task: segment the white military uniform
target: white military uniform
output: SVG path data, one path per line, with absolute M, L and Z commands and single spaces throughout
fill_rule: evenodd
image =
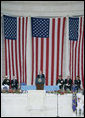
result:
M 84 108 L 84 102 L 82 98 L 84 97 L 80 94 L 78 94 L 77 97 L 77 115 L 79 115 L 79 110 L 81 110 L 81 114 L 83 114 Z M 78 99 L 79 97 L 79 101 Z

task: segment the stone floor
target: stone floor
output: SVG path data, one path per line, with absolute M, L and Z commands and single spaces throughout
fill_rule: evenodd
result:
M 49 93 L 46 93 L 45 99 L 45 103 L 43 109 L 30 109 L 29 111 L 28 96 L 26 93 L 21 94 L 17 94 L 9 93 L 11 94 L 1 93 L 1 117 L 58 117 L 56 116 L 65 117 L 78 117 L 74 112 L 73 114 L 72 107 L 72 94 L 57 95 Z M 57 106 L 58 105 L 58 112 L 57 110 Z M 58 104 L 57 104 L 57 100 L 58 100 Z

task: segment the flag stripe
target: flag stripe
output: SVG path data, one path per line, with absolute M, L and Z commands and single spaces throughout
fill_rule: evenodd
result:
M 22 34 L 23 34 L 22 30 L 23 24 L 22 20 L 23 18 L 21 16 L 21 25 L 20 23 L 21 27 L 20 38 L 20 44 L 21 48 L 20 46 L 21 50 L 20 48 L 21 52 L 21 81 L 23 82 L 23 55 L 22 51 L 23 52 L 22 48 L 23 50 L 22 41 Z
M 9 74 L 9 58 L 8 47 L 8 40 L 6 40 L 7 48 L 7 71 L 8 73 L 7 74 L 10 79 Z
M 48 85 L 51 85 L 51 67 L 52 69 L 51 65 L 52 53 L 52 18 L 50 18 L 50 22 L 49 35 L 49 45 L 48 43 L 49 47 L 49 53 L 48 51 L 49 55 L 48 60 L 49 61 L 48 64 L 49 62 L 48 69 Z
M 80 42 L 81 38 L 82 26 L 82 18 L 81 16 L 80 23 L 80 36 L 79 41 L 78 54 L 78 76 L 80 76 Z
M 21 28 L 21 18 L 19 16 L 19 33 L 18 31 L 19 35 L 19 60 L 20 72 L 20 83 L 22 83 L 21 76 L 21 47 L 20 43 L 21 35 L 20 36 Z
M 12 63 L 11 52 L 11 41 L 9 41 L 9 45 L 10 55 L 10 69 L 11 79 L 12 77 Z
M 23 59 L 22 63 L 22 67 L 23 79 L 23 83 L 24 81 L 24 16 L 22 19 L 22 59 L 23 57 L 22 61 Z
M 38 73 L 38 38 L 36 38 L 36 77 Z
M 14 76 L 16 76 L 16 66 L 15 55 L 15 41 L 13 41 L 13 50 L 14 62 L 14 72 L 15 70 Z
M 55 19 L 52 19 L 52 53 L 51 66 L 51 85 L 53 85 L 54 72 L 53 74 L 54 70 L 54 47 L 55 49 L 54 44 L 54 37 L 55 33 L 54 35 L 55 31 Z
M 32 79 L 31 84 L 33 85 L 34 73 L 34 38 L 32 36 Z
M 60 32 L 59 36 L 60 34 L 59 45 L 59 75 L 61 75 L 61 59 L 62 57 L 61 56 L 62 52 L 61 54 L 62 50 L 62 35 L 63 23 L 63 18 L 59 19 L 61 20 L 60 23 Z
M 26 64 L 27 60 L 26 52 L 27 48 L 27 29 L 28 17 L 26 17 L 26 25 L 25 38 L 25 82 L 27 85 L 27 62 Z
M 73 81 L 73 76 L 74 78 L 73 74 L 74 70 L 73 72 L 73 63 L 74 59 L 73 61 L 74 55 L 74 41 L 72 41 L 72 83 Z
M 83 31 L 82 44 L 82 50 L 81 48 L 82 52 L 82 56 L 80 57 L 82 57 L 81 62 L 81 67 L 82 73 L 82 77 L 83 89 L 84 87 L 84 74 L 83 71 L 84 73 L 83 67 L 84 63 L 83 59 L 84 57 L 83 53 L 84 55 L 83 51 L 84 53 L 84 47 L 83 49 L 84 45 L 84 24 L 83 26 Z
M 81 44 L 80 55 L 81 53 L 80 60 L 81 58 L 80 63 L 80 71 L 81 73 L 80 78 L 83 78 L 81 80 L 82 86 L 80 86 L 84 88 L 84 72 L 83 68 L 84 62 L 83 63 L 84 55 L 83 57 L 84 52 L 83 54 L 84 50 L 84 21 L 82 17 L 82 32 L 81 36 L 82 34 L 81 39 Z
M 49 62 L 49 38 L 47 38 L 46 41 L 46 85 L 48 85 L 48 74 Z
M 11 46 L 12 52 L 11 50 L 12 55 L 11 53 L 12 57 L 12 64 L 13 76 L 15 75 L 14 68 L 14 61 L 13 50 L 13 39 L 11 42 Z
M 9 77 L 11 83 L 11 69 L 10 56 L 10 43 L 8 39 L 8 50 L 9 62 Z M 11 86 L 10 85 L 10 87 L 11 87 Z
M 6 45 L 6 39 L 5 41 L 5 75 L 7 75 L 7 45 L 6 47 L 7 43 Z
M 64 38 L 65 26 L 65 22 L 66 18 L 64 16 L 63 21 L 63 26 L 62 31 L 63 29 L 62 34 L 62 44 L 61 57 L 61 75 L 63 79 L 63 58 L 64 46 Z
M 60 18 L 58 18 L 58 30 L 57 34 L 58 32 L 57 38 L 58 42 L 57 40 L 57 78 L 55 79 L 58 79 L 59 73 L 59 49 L 60 37 Z M 56 80 L 56 82 L 57 82 L 57 81 Z
M 77 49 L 77 43 L 76 41 L 75 52 L 75 80 L 77 75 L 76 74 L 76 55 L 77 51 L 76 53 Z
M 16 75 L 18 81 L 18 70 L 17 57 L 17 41 L 15 41 L 15 57 L 16 69 Z
M 44 40 L 43 51 L 43 72 L 45 76 L 46 74 L 46 38 L 42 39 Z M 45 84 L 46 84 L 46 83 L 45 82 Z
M 57 76 L 56 72 L 57 66 L 56 67 L 57 63 L 57 33 L 56 33 L 58 28 L 57 25 L 58 27 L 58 22 L 56 21 L 58 21 L 56 17 L 55 22 L 55 44 L 54 42 L 55 46 L 54 50 L 55 48 L 54 55 L 54 85 L 56 85 L 56 74 Z
M 34 78 L 33 85 L 35 85 L 36 73 L 36 38 L 34 38 Z
M 41 69 L 42 63 L 41 64 L 42 57 L 41 54 L 42 54 L 41 50 L 42 52 L 42 47 L 41 46 L 43 45 L 41 41 L 41 38 L 38 38 L 38 75 Z
M 71 40 L 70 42 L 70 62 L 69 67 L 70 77 L 71 75 Z
M 44 40 L 45 39 L 41 38 L 41 68 L 40 69 L 43 73 L 43 47 L 44 43 L 43 45 Z

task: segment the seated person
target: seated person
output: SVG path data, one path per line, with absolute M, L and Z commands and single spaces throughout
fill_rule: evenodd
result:
M 6 74 L 4 81 L 3 79 L 2 85 L 8 85 L 9 87 L 10 83 L 10 80 L 9 80 L 7 75 Z
M 59 75 L 56 85 L 58 85 L 60 89 L 62 89 L 64 84 L 64 80 L 63 80 L 61 75 Z
M 15 90 L 18 89 L 18 82 L 15 76 L 13 76 L 13 79 L 11 81 L 11 88 Z
M 77 92 L 80 88 L 81 82 L 79 75 L 78 77 L 77 75 L 76 80 L 74 80 L 74 83 L 77 89 Z
M 64 85 L 64 81 L 61 76 L 61 88 L 62 90 Z
M 72 80 L 69 75 L 67 79 L 65 79 L 64 85 L 65 83 L 64 88 L 65 90 L 69 89 L 71 92 L 72 88 Z
M 1 89 L 4 90 L 8 91 L 9 89 L 10 84 L 10 80 L 9 80 L 7 75 L 6 75 L 2 83 L 2 85 Z
M 45 76 L 42 72 L 41 70 L 40 73 L 37 75 L 35 83 L 37 88 L 38 89 L 39 89 L 43 90 L 44 88 L 45 80 Z

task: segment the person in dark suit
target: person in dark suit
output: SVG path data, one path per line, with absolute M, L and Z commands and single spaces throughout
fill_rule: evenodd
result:
M 13 79 L 11 81 L 11 88 L 15 90 L 18 89 L 18 82 L 15 76 L 13 76 Z
M 72 88 L 72 80 L 70 76 L 68 76 L 67 79 L 66 78 L 64 84 L 65 84 L 64 86 L 65 92 L 68 88 L 71 92 Z
M 73 83 L 71 77 L 69 75 L 69 81 L 68 82 L 70 86 L 69 85 L 70 92 L 72 89 L 72 85 Z
M 6 75 L 2 83 L 2 85 L 6 85 L 10 86 L 10 80 L 9 80 L 7 75 Z
M 4 78 L 3 83 L 2 81 L 1 91 L 4 92 L 2 91 L 7 92 L 9 90 L 10 84 L 10 79 L 9 81 L 7 74 Z
M 63 89 L 64 83 L 64 81 L 62 77 L 61 77 L 60 81 L 61 79 L 61 89 Z
M 60 89 L 63 89 L 64 81 L 64 79 L 63 81 L 61 74 L 60 76 L 59 74 L 58 79 L 56 83 L 56 85 L 58 85 Z
M 40 71 L 36 78 L 35 85 L 36 83 L 37 90 L 43 90 L 44 89 L 45 79 L 45 75 L 41 72 L 43 71 Z
M 77 75 L 76 80 L 74 80 L 74 83 L 77 89 L 77 92 L 80 88 L 81 82 L 79 75 L 78 77 Z
M 65 92 L 66 90 L 68 87 L 67 77 L 64 82 L 64 88 Z

